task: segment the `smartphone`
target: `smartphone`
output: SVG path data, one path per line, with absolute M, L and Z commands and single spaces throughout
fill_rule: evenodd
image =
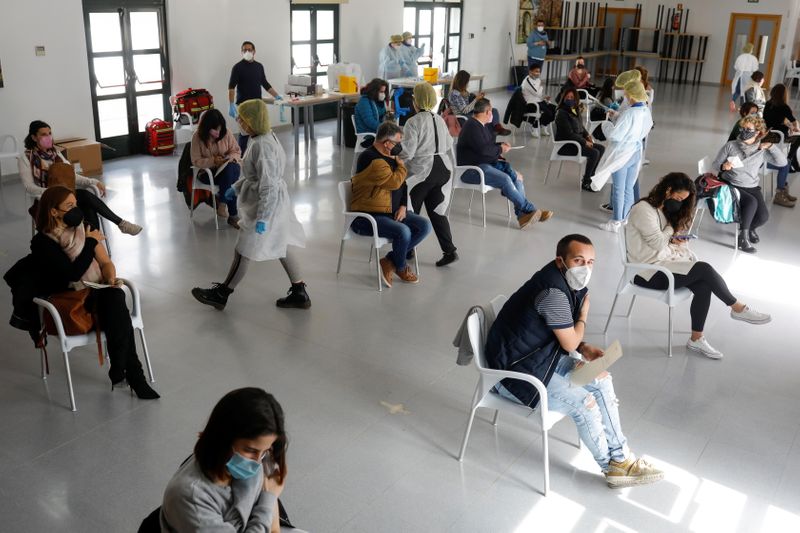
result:
M 699 237 L 695 234 L 679 234 L 677 235 L 673 235 L 673 239 L 684 240 L 696 239 Z

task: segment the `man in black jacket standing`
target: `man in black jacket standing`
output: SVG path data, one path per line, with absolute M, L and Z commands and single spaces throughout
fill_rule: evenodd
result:
M 603 356 L 603 350 L 583 342 L 589 307 L 588 285 L 595 259 L 594 248 L 589 238 L 573 233 L 561 239 L 557 245 L 556 258 L 539 271 L 510 297 L 499 313 L 487 336 L 486 357 L 489 367 L 531 374 L 546 385 L 549 410 L 569 415 L 576 424 L 581 439 L 586 445 L 603 471 L 609 487 L 618 488 L 655 482 L 664 478 L 662 472 L 631 453 L 621 427 L 617 401 L 610 374 L 604 372 L 591 382 L 581 387 L 571 385 L 570 373 L 584 361 L 590 361 Z M 502 396 L 533 408 L 540 401 L 536 389 L 526 382 L 506 378 L 497 387 L 497 392 Z

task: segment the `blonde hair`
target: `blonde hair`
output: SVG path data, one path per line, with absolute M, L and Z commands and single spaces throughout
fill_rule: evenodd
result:
M 762 134 L 766 132 L 767 128 L 764 120 L 756 115 L 747 115 L 739 120 L 738 124 L 740 128 L 744 128 L 746 126 L 751 126 L 758 132 Z

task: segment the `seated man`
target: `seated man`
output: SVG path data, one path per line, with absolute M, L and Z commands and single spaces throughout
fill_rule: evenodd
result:
M 488 99 L 482 98 L 475 102 L 473 114 L 463 126 L 456 145 L 458 165 L 480 166 L 484 174 L 485 184 L 501 190 L 501 194 L 513 202 L 520 229 L 536 221 L 545 221 L 552 217 L 553 212 L 539 210 L 526 198 L 522 175 L 512 169 L 510 164 L 501 156 L 510 150 L 508 143 L 496 143 L 494 135 L 484 126 L 492 122 L 492 107 Z M 467 171 L 461 178 L 465 183 L 480 184 L 480 177 L 476 171 Z
M 418 278 L 405 261 L 413 256 L 413 249 L 431 232 L 431 224 L 426 218 L 407 211 L 408 188 L 406 183 L 407 171 L 404 163 L 398 156 L 401 152 L 402 128 L 391 122 L 384 122 L 379 126 L 373 145 L 360 154 L 357 162 L 356 173 L 352 178 L 352 196 L 350 210 L 368 213 L 375 217 L 379 236 L 392 240 L 392 250 L 380 262 L 383 280 L 388 287 L 392 287 L 392 278 L 395 273 L 404 282 L 417 284 Z M 372 235 L 371 225 L 365 218 L 358 218 L 352 222 L 352 230 L 361 235 Z
M 594 381 L 582 387 L 571 386 L 569 374 L 582 361 L 603 357 L 603 351 L 583 342 L 589 308 L 589 295 L 586 287 L 591 276 L 595 255 L 591 241 L 586 236 L 574 234 L 563 237 L 557 245 L 556 258 L 539 271 L 510 297 L 499 313 L 487 336 L 486 361 L 491 368 L 527 373 L 535 376 L 545 384 L 549 409 L 570 416 L 575 422 L 581 439 L 591 452 L 604 474 L 609 487 L 618 488 L 655 482 L 663 479 L 663 473 L 629 451 L 621 428 L 616 398 L 610 374 L 603 372 Z M 538 395 L 533 385 L 517 380 L 505 379 L 497 387 L 497 392 L 504 397 L 533 408 L 538 403 Z
M 540 77 L 541 73 L 541 66 L 534 64 L 529 68 L 529 74 L 523 81 L 521 85 L 521 89 L 523 97 L 526 103 L 526 112 L 537 112 L 537 107 L 540 114 L 541 126 L 546 126 L 554 120 L 556 108 L 550 101 L 551 98 L 545 94 Z M 544 135 L 549 135 L 548 130 L 543 130 Z

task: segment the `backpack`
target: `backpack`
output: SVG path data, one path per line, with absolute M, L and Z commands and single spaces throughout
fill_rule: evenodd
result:
M 173 110 L 173 120 L 183 125 L 189 125 L 189 118 L 181 113 L 188 113 L 191 118 L 191 124 L 197 124 L 200 116 L 204 111 L 214 108 L 213 101 L 213 96 L 205 89 L 189 89 L 177 93 L 174 99 Z
M 183 194 L 186 205 L 190 210 L 194 210 L 197 206 L 203 203 L 213 207 L 211 192 L 204 189 L 194 190 L 194 198 L 191 197 L 191 193 L 193 180 L 193 173 L 191 167 L 191 143 L 186 143 L 180 158 L 178 166 L 178 176 L 176 189 Z
M 167 122 L 156 117 L 147 123 L 145 129 L 145 145 L 147 152 L 154 156 L 169 155 L 173 153 L 175 146 L 174 130 L 171 122 Z

